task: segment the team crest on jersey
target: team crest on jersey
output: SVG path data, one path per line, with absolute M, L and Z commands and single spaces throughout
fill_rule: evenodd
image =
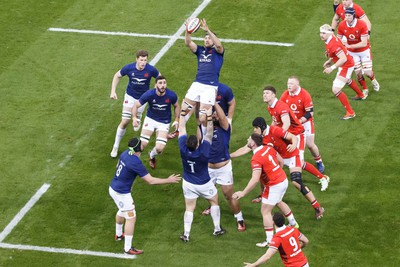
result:
M 170 103 L 170 99 L 168 97 L 165 101 L 165 103 Z
M 148 78 L 149 76 L 148 72 L 147 74 L 146 72 L 144 75 L 145 78 Z
M 221 94 L 220 96 L 219 94 L 217 97 L 217 100 L 221 100 L 222 98 Z

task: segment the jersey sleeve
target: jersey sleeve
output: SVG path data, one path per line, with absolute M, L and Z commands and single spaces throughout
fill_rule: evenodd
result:
M 275 236 L 274 235 L 269 245 L 270 248 L 278 250 L 281 244 L 281 239 L 279 237 Z
M 143 105 L 148 102 L 152 92 L 152 90 L 149 90 L 145 92 L 139 99 L 140 104 Z
M 304 96 L 304 108 L 306 109 L 313 108 L 313 102 L 310 94 L 307 92 L 303 90 Z
M 121 76 L 124 76 L 128 74 L 130 69 L 130 64 L 126 65 L 120 70 Z
M 254 155 L 251 161 L 251 166 L 252 170 L 261 170 L 262 168 L 262 164 L 256 156 Z
M 147 169 L 145 167 L 141 161 L 139 159 L 138 162 L 133 165 L 133 170 L 140 176 L 138 177 L 143 177 L 147 175 L 148 173 Z

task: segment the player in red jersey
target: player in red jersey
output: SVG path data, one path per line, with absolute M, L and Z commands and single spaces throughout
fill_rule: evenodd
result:
M 363 88 L 363 93 L 368 95 L 368 88 L 363 75 L 364 74 L 370 79 L 373 87 L 375 91 L 379 91 L 380 87 L 378 82 L 375 78 L 374 73 L 372 69 L 372 56 L 370 48 L 368 29 L 366 23 L 362 20 L 356 18 L 356 12 L 354 8 L 350 7 L 345 10 L 345 19 L 339 24 L 338 29 L 337 37 L 342 40 L 349 53 L 353 58 L 355 65 L 355 71 L 358 81 Z
M 354 9 L 356 18 L 364 21 L 367 25 L 369 33 L 370 35 L 371 27 L 371 23 L 368 17 L 365 13 L 363 9 L 358 5 L 353 3 L 353 0 L 342 0 L 342 4 L 340 4 L 336 7 L 335 12 L 335 13 L 332 20 L 331 27 L 334 30 L 338 26 L 340 19 L 344 20 L 345 18 L 345 10 L 350 7 Z M 335 7 L 335 2 L 334 5 Z
M 276 96 L 276 89 L 272 86 L 266 86 L 263 91 L 263 98 L 264 102 L 268 104 L 268 110 L 273 119 L 272 126 L 276 125 L 284 130 L 296 135 L 299 140 L 298 147 L 300 152 L 300 156 L 302 163 L 301 167 L 315 176 L 320 179 L 330 177 L 326 177 L 312 165 L 308 163 L 303 161 L 304 157 L 304 152 L 306 140 L 304 129 L 303 125 L 298 118 L 289 105 L 284 102 L 277 99 Z M 320 181 L 324 186 L 322 187 L 322 191 L 326 190 L 329 181 Z
M 285 220 L 284 216 L 280 213 L 276 212 L 273 216 L 273 220 L 276 227 L 276 232 L 272 239 L 268 249 L 265 254 L 260 257 L 256 262 L 252 263 L 244 263 L 246 267 L 255 267 L 267 262 L 276 252 L 280 252 L 281 259 L 285 267 L 309 267 L 308 261 L 302 250 L 309 242 L 308 238 L 304 235 L 297 229 L 290 226 L 285 226 Z
M 328 24 L 320 26 L 320 37 L 322 41 L 324 41 L 326 49 L 326 54 L 329 58 L 323 65 L 324 69 L 323 73 L 329 74 L 338 67 L 338 71 L 334 81 L 333 82 L 332 91 L 335 95 L 340 101 L 346 110 L 346 114 L 340 119 L 347 120 L 355 117 L 355 113 L 350 104 L 346 95 L 342 90 L 346 83 L 357 93 L 357 96 L 352 98 L 354 100 L 364 100 L 368 96 L 365 96 L 355 82 L 352 80 L 351 75 L 354 69 L 354 61 L 341 41 L 333 34 L 332 29 Z
M 263 145 L 272 145 L 282 158 L 284 163 L 289 169 L 292 183 L 303 195 L 310 203 L 314 209 L 316 219 L 322 218 L 324 213 L 324 208 L 319 203 L 310 189 L 302 182 L 302 171 L 303 157 L 299 152 L 297 146 L 298 138 L 289 132 L 283 131 L 282 128 L 275 126 L 268 126 L 262 117 L 258 117 L 253 120 L 253 129 L 254 133 L 259 134 L 263 136 Z M 246 145 L 245 147 L 240 148 L 231 154 L 231 158 L 237 157 L 245 154 L 251 151 Z M 328 183 L 329 177 L 325 176 L 326 179 L 324 181 Z M 329 186 L 326 183 L 325 189 Z M 323 178 L 324 174 L 320 174 Z
M 263 137 L 259 134 L 254 133 L 248 138 L 247 147 L 253 151 L 253 156 L 251 160 L 252 172 L 252 176 L 246 187 L 241 191 L 235 192 L 232 196 L 233 199 L 239 199 L 243 197 L 253 190 L 260 181 L 264 186 L 264 190 L 262 196 L 261 212 L 263 219 L 264 228 L 266 236 L 266 240 L 256 244 L 259 247 L 266 247 L 271 241 L 273 234 L 272 210 L 276 205 L 285 214 L 290 214 L 289 219 L 290 224 L 298 227 L 297 223 L 288 205 L 282 201 L 284 195 L 288 187 L 288 183 L 286 175 L 282 168 L 277 156 L 277 152 L 272 146 L 263 146 Z
M 289 88 L 281 94 L 280 100 L 286 103 L 291 109 L 297 118 L 298 118 L 305 130 L 306 145 L 310 151 L 314 158 L 319 171 L 323 173 L 325 168 L 320 154 L 318 146 L 315 143 L 315 133 L 313 115 L 313 102 L 311 96 L 308 91 L 300 86 L 299 78 L 295 76 L 292 76 L 288 78 L 287 87 Z

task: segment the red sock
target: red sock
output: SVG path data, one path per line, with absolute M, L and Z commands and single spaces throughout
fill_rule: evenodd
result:
M 369 77 L 371 81 L 375 79 L 374 72 L 371 73 L 373 74 Z
M 351 79 L 350 81 L 349 79 L 348 85 L 356 92 L 359 97 L 363 97 L 364 96 L 362 92 L 355 82 L 353 82 L 355 81 Z
M 322 155 L 317 155 L 319 156 L 314 157 L 314 160 L 317 162 L 322 161 L 321 156 Z
M 354 112 L 351 106 L 350 105 L 350 104 L 346 95 L 343 91 L 339 91 L 338 95 L 337 93 L 336 95 L 339 100 L 342 104 L 346 110 L 346 111 L 350 113 L 354 113 Z
M 360 76 L 362 77 L 357 77 L 359 83 L 362 87 L 364 89 L 368 89 L 367 86 L 366 82 L 364 78 L 364 76 Z
M 307 162 L 306 161 L 303 165 L 303 169 L 315 176 L 319 179 L 323 178 L 325 176 L 320 172 L 319 172 L 317 168 L 313 165 Z
M 310 204 L 313 206 L 314 210 L 315 209 L 320 207 L 320 205 L 316 199 Z

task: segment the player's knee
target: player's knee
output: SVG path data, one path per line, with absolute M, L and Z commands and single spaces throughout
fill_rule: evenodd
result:
M 124 110 L 122 113 L 122 120 L 125 121 L 123 120 L 128 120 L 129 123 L 130 118 L 131 120 L 132 115 L 131 111 Z
M 150 139 L 150 137 L 151 136 L 142 134 L 140 137 L 140 139 L 142 143 L 142 145 L 147 145 Z
M 295 183 L 300 187 L 299 190 L 303 195 L 305 195 L 309 193 L 309 189 L 307 187 L 303 182 L 302 180 L 302 176 L 301 172 L 293 172 L 289 175 L 291 176 L 291 181 Z
M 136 217 L 136 213 L 135 210 L 130 210 L 128 211 L 118 211 L 117 215 L 126 219 L 127 220 L 133 219 Z

